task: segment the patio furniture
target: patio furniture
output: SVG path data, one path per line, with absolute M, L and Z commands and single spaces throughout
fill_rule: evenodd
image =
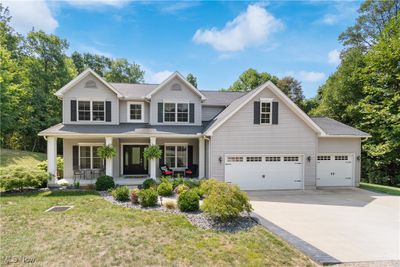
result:
M 192 165 L 188 167 L 190 168 L 185 169 L 184 175 L 185 177 L 189 177 L 191 178 L 196 177 L 197 173 L 198 166 L 196 164 L 192 164 Z
M 74 169 L 73 172 L 74 177 L 74 181 L 76 181 L 76 180 L 79 176 L 79 180 L 83 178 L 82 177 L 84 178 L 84 174 L 85 175 L 83 171 L 80 169 Z
M 162 165 L 159 167 L 163 176 L 172 176 L 174 172 L 166 165 Z

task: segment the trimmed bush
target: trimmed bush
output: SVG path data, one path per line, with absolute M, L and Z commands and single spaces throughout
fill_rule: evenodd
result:
M 62 178 L 63 176 L 64 162 L 62 157 L 57 157 L 57 176 Z M 43 171 L 47 173 L 48 172 L 47 169 L 48 162 L 49 161 L 45 160 L 43 161 L 42 161 L 37 164 L 37 168 L 38 168 Z
M 217 186 L 219 182 L 215 179 L 205 179 L 207 180 L 202 180 L 200 184 L 200 188 L 205 196 L 207 196 L 213 188 Z
M 184 180 L 181 178 L 177 178 L 172 181 L 173 187 L 174 188 L 175 188 L 179 185 L 184 183 Z
M 139 204 L 139 197 L 138 195 L 140 191 L 139 189 L 133 189 L 131 193 L 131 202 L 134 204 Z
M 111 194 L 114 198 L 115 200 L 120 201 L 129 201 L 129 188 L 126 186 L 121 186 L 123 187 L 118 187 L 113 190 L 112 190 Z
M 200 185 L 200 181 L 196 179 L 189 179 L 191 180 L 186 180 L 184 181 L 184 185 L 188 186 L 189 188 L 193 188 L 201 186 Z
M 181 193 L 189 190 L 190 188 L 183 184 L 181 184 L 177 186 L 174 190 L 176 194 L 181 194 Z
M 165 202 L 164 206 L 168 209 L 175 209 L 176 207 L 176 203 L 174 201 L 170 200 L 169 200 Z
M 171 183 L 169 182 L 161 182 L 163 183 L 159 184 L 157 190 L 159 195 L 162 196 L 168 196 L 172 195 L 173 191 L 173 188 Z
M 179 195 L 177 203 L 180 210 L 184 212 L 197 211 L 199 208 L 199 201 L 200 199 L 196 192 L 195 192 L 191 190 L 183 192 Z
M 157 204 L 158 200 L 158 196 L 157 191 L 151 188 L 147 189 L 145 189 L 140 191 L 138 194 L 139 198 L 139 202 L 142 207 L 147 207 L 154 206 Z
M 98 177 L 95 184 L 97 192 L 98 191 L 106 191 L 115 187 L 115 184 L 113 178 L 110 176 L 104 175 L 106 176 L 102 176 Z
M 239 216 L 240 213 L 244 211 L 248 212 L 252 211 L 252 207 L 248 198 L 247 194 L 241 191 L 238 186 L 225 183 L 214 180 L 210 180 L 204 187 L 208 190 L 205 193 L 206 195 L 201 208 L 203 211 L 213 218 L 223 221 L 227 221 L 235 217 Z
M 27 187 L 39 188 L 46 187 L 49 176 L 46 172 L 38 169 L 34 169 L 20 166 L 10 166 L 0 170 L 0 186 L 5 190 L 13 190 L 17 189 L 22 190 Z
M 194 192 L 199 196 L 200 200 L 201 199 L 204 197 L 204 193 L 202 189 L 199 187 L 195 187 L 190 190 Z
M 143 182 L 142 187 L 144 189 L 148 189 L 156 185 L 156 181 L 154 179 L 148 178 L 150 179 L 147 179 Z

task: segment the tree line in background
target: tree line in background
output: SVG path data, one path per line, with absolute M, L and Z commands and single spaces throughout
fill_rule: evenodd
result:
M 267 72 L 259 72 L 251 68 L 247 70 L 227 89 L 222 89 L 229 91 L 249 91 L 269 80 L 273 82 L 306 113 L 313 116 L 327 116 L 370 133 L 373 137 L 363 143 L 363 178 L 376 183 L 395 185 L 400 183 L 400 49 L 399 0 L 376 1 L 366 0 L 360 7 L 357 22 L 338 37 L 345 47 L 341 52 L 341 63 L 337 69 L 319 89 L 316 98 L 305 99 L 300 82 L 290 76 L 279 78 Z M 56 36 L 47 34 L 41 31 L 32 31 L 25 36 L 16 33 L 10 25 L 9 11 L 0 4 L 0 89 L 1 133 L 0 142 L 2 147 L 35 151 L 46 151 L 46 145 L 43 139 L 38 137 L 36 133 L 61 121 L 61 102 L 54 96 L 55 92 L 85 69 L 89 67 L 107 80 L 114 82 L 139 83 L 144 81 L 144 72 L 138 64 L 129 62 L 125 59 L 114 59 L 96 54 L 73 52 L 70 57 L 65 53 L 69 45 L 67 41 Z M 187 78 L 197 89 L 197 78 L 190 73 Z

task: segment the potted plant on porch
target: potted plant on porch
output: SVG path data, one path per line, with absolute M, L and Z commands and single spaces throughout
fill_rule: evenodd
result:
M 97 155 L 104 160 L 109 159 L 110 159 L 116 156 L 117 153 L 114 147 L 110 144 L 108 145 L 104 145 L 98 148 L 97 151 Z
M 157 145 L 151 145 L 144 149 L 143 155 L 146 160 L 156 159 L 160 159 L 162 154 L 162 152 L 159 146 Z

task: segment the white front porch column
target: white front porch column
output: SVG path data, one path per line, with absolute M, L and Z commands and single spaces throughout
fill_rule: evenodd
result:
M 108 158 L 110 159 L 106 159 L 106 166 L 105 170 L 106 174 L 107 175 L 112 177 L 113 175 L 113 158 Z M 112 147 L 113 139 L 112 137 L 106 137 L 105 140 L 106 145 L 111 145 Z
M 205 176 L 205 139 L 202 137 L 200 137 L 199 140 L 199 178 L 204 178 Z
M 57 185 L 57 137 L 47 137 L 47 154 L 48 165 L 47 167 L 49 175 L 50 173 L 51 178 L 49 182 L 49 185 Z
M 150 160 L 150 178 L 154 179 L 155 181 L 156 179 L 156 160 L 158 159 L 153 159 L 155 158 L 151 159 Z M 150 137 L 150 145 L 156 145 L 156 137 Z

